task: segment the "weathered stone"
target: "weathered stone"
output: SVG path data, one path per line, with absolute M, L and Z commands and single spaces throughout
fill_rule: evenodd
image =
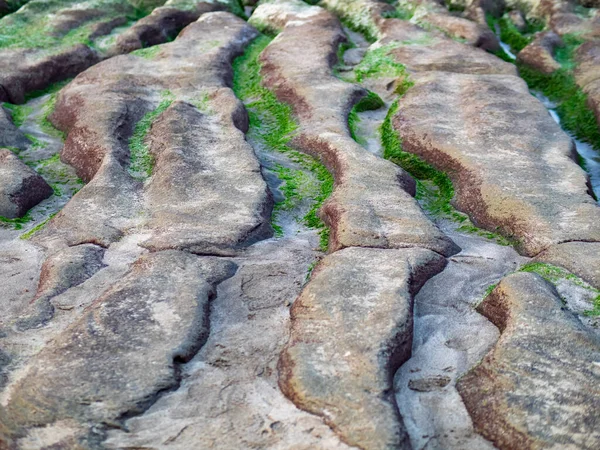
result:
M 230 122 L 232 117 L 246 118 L 245 111 L 228 88 L 213 93 L 214 104 L 219 110 L 210 114 L 203 114 L 190 104 L 179 102 L 173 104 L 154 125 L 150 134 L 150 150 L 156 161 L 155 174 L 148 183 L 144 200 L 150 207 L 150 216 L 145 227 L 153 231 L 152 236 L 142 245 L 154 251 L 170 248 L 185 249 L 198 254 L 226 253 L 269 236 L 271 232 L 268 220 L 271 205 L 257 160 L 250 146 L 245 142 L 243 132 Z M 187 149 L 199 149 L 194 152 Z
M 37 90 L 44 89 L 51 84 L 72 77 L 100 60 L 99 54 L 83 43 L 85 38 L 101 32 L 108 33 L 111 27 L 106 25 L 118 26 L 118 22 L 114 22 L 115 17 L 134 14 L 134 6 L 127 1 L 114 1 L 105 0 L 83 3 L 72 0 L 30 0 L 28 4 L 15 13 L 0 19 L 0 35 L 9 42 L 0 48 L 0 101 L 9 101 L 13 103 L 23 103 L 25 94 Z M 65 39 L 65 44 L 61 43 L 61 39 L 69 32 L 84 34 L 81 38 Z M 13 43 L 15 37 L 9 33 L 23 33 L 22 39 Z
M 9 150 L 5 149 L 0 149 L 0 216 L 8 218 L 16 218 L 24 216 L 28 210 L 53 194 L 53 190 L 40 175 L 20 161 L 18 157 Z
M 235 275 L 219 284 L 217 297 L 211 304 L 211 332 L 206 343 L 190 363 L 184 367 L 181 386 L 175 391 L 166 393 L 143 414 L 127 420 L 124 429 L 109 430 L 104 446 L 113 449 L 153 447 L 158 443 L 168 441 L 168 447 L 178 450 L 216 447 L 226 449 L 249 448 L 275 448 L 301 450 L 340 450 L 349 448 L 319 417 L 301 410 L 285 397 L 278 388 L 277 360 L 289 337 L 289 306 L 297 297 L 305 283 L 307 268 L 314 261 L 317 238 L 311 231 L 277 239 L 272 239 L 250 247 L 235 261 L 239 266 Z
M 104 252 L 103 248 L 90 244 L 86 244 L 67 248 L 47 258 L 42 267 L 37 291 L 30 308 L 32 311 L 21 317 L 16 324 L 18 328 L 22 330 L 43 325 L 53 317 L 54 307 L 51 303 L 51 299 L 69 289 L 82 283 L 103 267 L 102 259 Z
M 163 45 L 152 60 L 131 55 L 116 57 L 97 65 L 80 75 L 60 93 L 52 121 L 68 135 L 61 157 L 72 165 L 84 179 L 91 180 L 48 225 L 35 239 L 48 245 L 58 245 L 52 241 L 65 241 L 69 246 L 91 241 L 105 247 L 131 232 L 150 233 L 145 246 L 153 250 L 176 248 L 203 254 L 233 254 L 237 247 L 248 245 L 270 234 L 268 219 L 271 201 L 257 161 L 243 134 L 247 127 L 247 114 L 228 86 L 231 79 L 231 62 L 256 35 L 256 30 L 228 12 L 207 13 L 197 22 L 187 27 L 173 43 Z M 162 92 L 162 101 L 170 105 L 153 123 L 145 140 L 149 154 L 153 159 L 152 176 L 146 184 L 139 183 L 130 173 L 128 140 L 137 121 L 158 106 Z
M 479 363 L 497 342 L 499 335 L 497 328 L 484 317 L 475 311 L 474 307 L 481 302 L 489 286 L 517 269 L 528 260 L 521 256 L 511 247 L 499 245 L 481 237 L 452 230 L 453 226 L 443 228 L 461 248 L 462 252 L 448 259 L 448 264 L 441 273 L 427 281 L 415 297 L 412 354 L 396 373 L 394 381 L 396 401 L 410 437 L 412 449 L 475 450 L 494 450 L 494 446 L 475 431 L 468 412 L 456 388 L 456 381 Z
M 10 112 L 0 105 L 0 148 L 5 147 L 23 149 L 27 146 L 28 142 L 27 138 L 24 135 L 12 122 Z
M 284 393 L 301 408 L 320 416 L 349 444 L 360 448 L 379 449 L 406 448 L 409 444 L 405 429 L 394 402 L 391 382 L 394 372 L 410 355 L 412 340 L 412 310 L 413 296 L 427 279 L 441 271 L 445 265 L 445 259 L 429 250 L 419 249 L 387 250 L 381 249 L 349 248 L 337 252 L 324 258 L 312 274 L 311 280 L 291 308 L 292 326 L 290 340 L 279 360 L 280 386 Z
M 359 22 L 361 26 L 370 29 L 379 39 L 376 45 L 388 45 L 393 47 L 389 53 L 399 62 L 405 65 L 410 72 L 439 71 L 480 74 L 517 74 L 515 66 L 502 60 L 491 54 L 481 49 L 474 49 L 469 45 L 454 41 L 435 30 L 427 31 L 420 27 L 407 21 L 392 18 L 388 19 L 382 17 L 383 13 L 387 11 L 389 6 L 382 2 L 373 0 L 324 0 L 322 4 L 339 16 L 353 22 Z
M 590 242 L 565 242 L 549 247 L 536 256 L 536 260 L 555 265 L 560 266 L 577 275 L 598 289 L 600 289 L 600 243 Z
M 222 3 L 206 1 L 180 0 L 169 0 L 161 7 L 154 9 L 150 15 L 143 18 L 138 21 L 126 31 L 119 35 L 112 52 L 117 54 L 126 53 L 142 48 L 160 44 L 173 39 L 186 26 L 195 21 L 204 13 L 227 9 L 227 2 Z
M 494 348 L 477 367 L 462 378 L 457 386 L 479 432 L 501 449 L 579 448 L 593 450 L 600 445 L 600 434 L 598 430 L 600 403 L 600 342 L 596 336 L 589 333 L 573 314 L 566 310 L 554 288 L 538 276 L 530 273 L 519 273 L 507 276 L 477 309 L 500 329 L 501 337 Z
M 522 50 L 518 53 L 517 58 L 518 61 L 536 70 L 545 74 L 549 74 L 561 68 L 561 64 L 556 61 L 553 56 L 556 48 L 564 45 L 562 39 L 555 33 L 550 30 L 545 32 L 537 33 L 534 40 Z
M 446 7 L 435 0 L 417 0 L 413 2 L 417 7 L 412 20 L 417 22 L 426 24 L 440 30 L 454 38 L 463 39 L 467 44 L 494 52 L 500 50 L 499 41 L 493 32 L 488 28 L 486 24 L 479 24 L 467 19 L 450 14 Z
M 574 162 L 573 143 L 548 114 L 544 106 L 530 94 L 525 83 L 516 77 L 506 76 L 479 76 L 433 73 L 419 78 L 415 85 L 400 99 L 398 111 L 393 119 L 393 124 L 402 139 L 404 150 L 418 155 L 439 169 L 448 173 L 454 182 L 456 192 L 455 203 L 460 210 L 469 214 L 476 224 L 490 230 L 496 230 L 518 240 L 518 249 L 528 255 L 535 255 L 551 245 L 566 241 L 600 241 L 600 209 L 594 199 L 588 195 L 586 173 Z
M 12 386 L 7 411 L 13 423 L 13 435 L 23 435 L 23 427 L 47 426 L 71 419 L 84 428 L 118 423 L 129 414 L 139 413 L 152 403 L 158 393 L 176 386 L 178 382 L 176 364 L 192 357 L 208 336 L 208 318 L 209 302 L 215 294 L 215 285 L 233 274 L 234 264 L 212 258 L 201 258 L 179 251 L 165 251 L 144 256 L 135 263 L 130 273 L 93 302 L 79 319 L 65 330 L 30 362 L 27 373 L 20 382 Z
M 362 88 L 343 82 L 333 75 L 332 70 L 338 46 L 345 39 L 338 20 L 322 8 L 306 6 L 301 2 L 276 1 L 257 7 L 255 20 L 277 29 L 285 20 L 289 21 L 275 40 L 269 44 L 260 56 L 264 85 L 272 89 L 280 100 L 291 104 L 300 126 L 297 136 L 291 141 L 293 146 L 320 159 L 334 175 L 336 181 L 334 191 L 321 210 L 322 217 L 331 228 L 330 250 L 335 251 L 342 248 L 356 246 L 386 248 L 425 247 L 445 255 L 454 254 L 458 249 L 424 214 L 413 197 L 415 186 L 414 180 L 400 168 L 371 154 L 349 136 L 347 116 L 351 108 L 366 93 Z

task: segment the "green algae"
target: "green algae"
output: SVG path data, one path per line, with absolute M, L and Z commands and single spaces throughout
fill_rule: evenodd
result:
M 566 280 L 593 293 L 595 296 L 592 301 L 593 305 L 593 308 L 584 312 L 584 315 L 589 317 L 600 316 L 600 290 L 593 287 L 574 274 L 560 267 L 545 263 L 533 262 L 526 264 L 519 269 L 519 272 L 524 272 L 535 273 L 539 275 L 547 281 L 555 285 L 562 280 Z
M 416 198 L 427 212 L 433 217 L 447 219 L 460 225 L 456 231 L 477 235 L 494 241 L 500 245 L 508 246 L 517 244 L 514 239 L 505 237 L 497 233 L 480 229 L 473 224 L 467 215 L 456 210 L 451 203 L 455 191 L 450 177 L 445 173 L 436 169 L 416 155 L 403 150 L 401 138 L 393 128 L 392 118 L 399 108 L 397 99 L 390 108 L 380 128 L 381 138 L 384 151 L 384 158 L 400 166 L 416 180 L 417 186 Z
M 358 124 L 360 121 L 359 113 L 367 111 L 377 110 L 385 105 L 382 99 L 375 93 L 369 91 L 366 96 L 360 99 L 352 108 L 348 116 L 348 126 L 352 139 L 363 146 L 366 143 L 364 139 L 358 136 L 357 130 Z
M 556 111 L 561 120 L 561 126 L 578 139 L 589 144 L 597 150 L 600 150 L 600 130 L 593 111 L 588 107 L 587 96 L 577 84 L 573 72 L 575 65 L 574 56 L 577 49 L 583 42 L 582 38 L 575 34 L 566 34 L 562 36 L 564 46 L 556 50 L 555 59 L 561 64 L 561 68 L 550 74 L 544 74 L 522 63 L 516 62 L 520 75 L 526 82 L 530 89 L 541 92 L 553 102 L 557 104 Z M 503 41 L 510 45 L 515 52 L 520 50 L 532 40 L 530 34 L 535 30 L 539 29 L 539 25 L 530 25 L 530 29 L 523 36 L 507 18 L 503 17 L 498 23 Z M 490 27 L 495 23 L 490 20 Z
M 129 172 L 136 180 L 143 181 L 151 176 L 154 165 L 154 159 L 149 150 L 149 146 L 145 141 L 147 135 L 153 123 L 174 101 L 173 95 L 168 91 L 164 91 L 161 95 L 161 101 L 155 109 L 145 114 L 135 125 L 132 136 L 129 140 L 130 158 Z
M 277 223 L 278 214 L 286 208 L 291 208 L 307 197 L 312 197 L 311 208 L 301 220 L 307 227 L 319 230 L 321 249 L 325 251 L 328 245 L 329 229 L 318 216 L 318 210 L 333 191 L 333 178 L 324 166 L 316 159 L 292 149 L 289 144 L 298 128 L 290 106 L 277 100 L 274 94 L 261 84 L 259 55 L 272 39 L 262 34 L 252 42 L 241 57 L 236 58 L 233 65 L 234 74 L 233 89 L 237 97 L 245 103 L 248 112 L 250 125 L 248 135 L 267 148 L 284 154 L 293 162 L 314 175 L 318 182 L 318 187 L 313 186 L 307 189 L 304 176 L 290 169 L 276 168 L 276 172 L 282 181 L 280 188 L 286 198 L 273 207 L 272 225 L 277 235 L 281 235 L 284 231 Z

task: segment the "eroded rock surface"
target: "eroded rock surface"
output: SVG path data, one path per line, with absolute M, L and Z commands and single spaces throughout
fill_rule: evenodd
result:
M 44 179 L 34 171 L 19 160 L 19 158 L 8 149 L 0 149 L 0 178 L 2 182 L 0 185 L 0 216 L 11 219 L 24 216 L 28 210 L 43 200 L 49 197 L 53 193 L 52 189 Z
M 22 132 L 19 131 L 17 127 L 13 124 L 11 115 L 9 111 L 0 106 L 0 147 L 4 147 L 22 149 L 27 145 L 27 139 Z
M 561 39 L 556 33 L 550 31 L 537 34 L 533 42 L 525 47 L 517 56 L 517 60 L 544 74 L 550 74 L 562 67 L 553 57 L 556 48 L 564 45 Z
M 199 21 L 185 29 L 175 42 L 163 45 L 155 58 L 146 59 L 131 55 L 112 58 L 83 73 L 61 92 L 53 118 L 54 122 L 68 134 L 61 157 L 75 167 L 84 179 L 91 180 L 50 223 L 37 239 L 47 245 L 57 245 L 56 240 L 72 245 L 91 242 L 106 246 L 128 233 L 151 233 L 144 246 L 152 250 L 175 248 L 206 254 L 231 254 L 237 246 L 247 245 L 269 234 L 270 228 L 265 222 L 271 201 L 257 161 L 243 134 L 247 127 L 247 114 L 228 86 L 231 76 L 231 62 L 256 35 L 256 31 L 230 13 L 219 12 L 204 15 Z M 143 140 L 147 153 L 130 155 L 130 140 L 136 123 L 163 105 Z M 142 181 L 150 175 L 149 181 L 142 185 Z
M 587 192 L 585 172 L 573 161 L 573 142 L 551 118 L 542 104 L 529 94 L 526 84 L 518 78 L 509 76 L 474 76 L 453 74 L 422 76 L 401 100 L 393 123 L 403 142 L 403 148 L 422 157 L 437 167 L 449 173 L 455 184 L 457 206 L 471 216 L 477 224 L 491 230 L 497 230 L 519 241 L 519 248 L 527 255 L 535 255 L 552 245 L 567 241 L 600 241 L 600 208 Z
M 537 275 L 522 273 L 506 277 L 477 309 L 501 330 L 501 336 L 495 347 L 477 367 L 458 382 L 458 389 L 474 421 L 476 429 L 501 449 L 518 447 L 527 449 L 568 447 L 587 449 L 596 448 L 600 442 L 597 426 L 600 403 L 599 378 L 600 340 L 588 332 L 573 314 L 563 308 L 560 298 L 554 289 Z
M 486 25 L 490 15 L 499 19 L 508 7 L 503 2 L 411 0 L 397 4 L 373 0 L 324 0 L 315 6 L 296 0 L 243 1 L 248 24 L 237 0 L 42 0 L 0 2 L 0 12 L 29 5 L 0 19 L 0 100 L 14 103 L 0 108 L 0 142 L 15 165 L 50 184 L 55 194 L 19 219 L 0 218 L 0 448 L 10 450 L 134 448 L 386 449 L 598 448 L 598 359 L 600 221 L 590 179 L 576 164 L 575 146 L 521 80 L 515 65 L 494 56 L 499 42 Z M 509 2 L 509 20 L 530 40 L 535 17 L 547 18 L 546 30 L 519 55 L 519 61 L 549 73 L 559 68 L 551 55 L 560 35 L 568 47 L 556 55 L 561 62 L 579 40 L 574 75 L 594 108 L 599 14 L 560 0 Z M 74 80 L 39 93 L 53 82 L 75 76 Z M 557 74 L 571 76 L 571 60 Z M 0 170 L 0 186 L 11 177 Z
M 85 429 L 96 424 L 116 424 L 123 416 L 143 410 L 156 394 L 177 384 L 176 363 L 190 358 L 204 342 L 208 334 L 208 303 L 215 294 L 214 285 L 231 275 L 234 268 L 232 264 L 214 259 L 202 258 L 176 251 L 166 251 L 152 254 L 141 258 L 134 265 L 131 272 L 91 304 L 77 321 L 65 330 L 50 344 L 35 357 L 23 379 L 13 387 L 7 407 L 17 436 L 21 434 L 20 427 L 59 425 L 62 420 L 75 422 L 77 428 Z M 76 384 L 71 383 L 74 378 L 80 381 Z
M 408 448 L 408 437 L 393 398 L 391 380 L 394 372 L 409 356 L 412 343 L 412 315 L 413 295 L 427 279 L 443 269 L 445 261 L 441 256 L 424 249 L 387 250 L 383 249 L 348 248 L 337 252 L 323 259 L 312 275 L 311 281 L 294 303 L 291 310 L 292 323 L 290 340 L 279 361 L 280 385 L 284 393 L 303 409 L 319 415 L 349 444 L 360 448 L 379 449 Z
M 353 246 L 386 248 L 425 247 L 445 255 L 456 253 L 457 247 L 439 231 L 424 214 L 414 199 L 414 180 L 400 168 L 369 153 L 350 137 L 347 126 L 347 115 L 352 107 L 366 92 L 360 87 L 339 81 L 331 71 L 338 45 L 345 40 L 339 21 L 332 15 L 321 8 L 305 6 L 299 2 L 278 1 L 259 6 L 254 16 L 260 23 L 279 28 L 284 20 L 288 23 L 279 35 L 260 56 L 265 85 L 271 87 L 280 100 L 291 103 L 300 125 L 299 133 L 291 142 L 296 148 L 320 158 L 335 175 L 335 190 L 320 212 L 331 229 L 330 251 Z M 311 35 L 311 41 L 305 43 L 301 37 Z

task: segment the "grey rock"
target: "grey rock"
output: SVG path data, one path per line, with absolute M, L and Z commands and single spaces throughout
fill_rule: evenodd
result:
M 600 241 L 600 208 L 588 192 L 586 173 L 575 162 L 573 141 L 552 119 L 543 105 L 529 93 L 527 86 L 521 79 L 512 76 L 449 74 L 430 73 L 419 78 L 411 89 L 400 99 L 398 111 L 393 119 L 393 125 L 402 139 L 404 150 L 418 155 L 451 177 L 456 190 L 454 202 L 459 209 L 467 213 L 478 226 L 502 233 L 517 240 L 519 252 L 532 256 L 555 244 L 566 241 Z
M 177 364 L 192 357 L 208 336 L 208 318 L 209 302 L 215 295 L 215 285 L 233 274 L 235 267 L 232 263 L 214 258 L 201 258 L 179 251 L 165 251 L 144 256 L 135 263 L 130 273 L 116 283 L 90 305 L 78 319 L 30 361 L 27 374 L 16 384 L 12 386 L 7 411 L 13 423 L 13 435 L 23 436 L 23 427 L 50 426 L 66 420 L 75 421 L 81 428 L 91 433 L 91 427 L 106 424 L 118 425 L 128 414 L 140 413 L 152 403 L 160 392 L 178 385 Z M 84 440 L 92 437 L 80 436 Z
M 5 149 L 0 149 L 0 216 L 12 219 L 24 216 L 28 210 L 53 194 L 53 190 L 40 175 L 20 161 L 18 157 L 9 150 Z
M 232 61 L 257 34 L 256 30 L 230 13 L 216 12 L 203 15 L 199 21 L 187 27 L 174 42 L 162 45 L 157 56 L 149 60 L 131 55 L 112 58 L 84 72 L 60 93 L 52 121 L 68 134 L 61 158 L 73 165 L 81 176 L 90 181 L 36 237 L 36 241 L 51 246 L 64 241 L 68 246 L 92 241 L 106 247 L 130 232 L 147 233 L 146 247 L 152 250 L 185 249 L 200 254 L 234 254 L 237 250 L 271 234 L 268 219 L 272 202 L 255 156 L 243 133 L 248 127 L 246 111 L 229 88 Z M 145 141 L 150 156 L 154 160 L 151 179 L 143 184 L 129 170 L 129 148 L 127 143 L 138 120 L 158 106 L 166 90 L 174 102 L 154 121 Z
M 17 328 L 21 330 L 37 327 L 43 325 L 53 317 L 54 307 L 51 303 L 51 299 L 69 289 L 82 283 L 104 267 L 102 260 L 105 251 L 100 247 L 90 244 L 86 244 L 73 247 L 69 247 L 54 254 L 47 258 L 42 265 L 40 278 L 36 294 L 31 303 L 31 311 L 20 318 L 16 323 Z
M 10 112 L 0 105 L 0 147 L 7 147 L 21 149 L 25 148 L 28 144 L 28 140 L 20 130 L 13 124 Z
M 366 92 L 358 86 L 343 82 L 333 75 L 332 67 L 338 46 L 345 38 L 339 21 L 330 13 L 321 8 L 307 5 L 299 1 L 290 2 L 277 1 L 259 5 L 252 19 L 275 29 L 283 28 L 277 39 L 270 43 L 261 55 L 263 81 L 281 100 L 291 104 L 300 126 L 299 132 L 292 142 L 295 147 L 322 160 L 336 179 L 334 191 L 319 213 L 331 228 L 330 251 L 354 246 L 388 248 L 425 247 L 447 256 L 459 250 L 425 215 L 414 198 L 415 182 L 407 173 L 392 163 L 374 156 L 350 137 L 347 124 L 347 116 L 351 108 Z
M 590 242 L 565 242 L 549 247 L 535 257 L 536 260 L 562 267 L 577 275 L 598 289 L 600 289 L 600 243 Z

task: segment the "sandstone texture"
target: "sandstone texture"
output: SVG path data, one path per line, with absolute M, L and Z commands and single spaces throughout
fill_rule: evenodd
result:
M 0 450 L 216 449 L 389 450 L 595 449 L 600 447 L 600 174 L 598 134 L 600 16 L 592 0 L 401 0 L 260 0 L 0 0 Z
M 233 269 L 231 263 L 201 258 L 175 251 L 166 251 L 143 257 L 134 264 L 131 272 L 92 303 L 80 318 L 63 332 L 32 361 L 31 367 L 20 383 L 13 387 L 14 391 L 6 408 L 15 427 L 47 426 L 70 419 L 77 423 L 75 430 L 98 423 L 110 424 L 129 414 L 143 410 L 156 393 L 177 385 L 176 363 L 188 359 L 208 336 L 208 302 L 214 294 L 214 285 L 230 275 Z M 71 381 L 74 376 L 79 380 L 76 387 Z
M 449 174 L 455 183 L 456 193 L 455 201 L 459 209 L 469 213 L 476 223 L 488 229 L 496 229 L 519 241 L 518 246 L 527 255 L 534 256 L 551 245 L 567 241 L 600 241 L 600 210 L 592 197 L 587 194 L 586 175 L 573 159 L 573 142 L 550 117 L 542 104 L 530 95 L 524 82 L 513 76 L 475 76 L 446 74 L 442 77 L 433 74 L 419 80 L 400 101 L 394 124 L 407 151 L 417 154 Z M 529 120 L 536 120 L 535 130 L 528 124 Z
M 340 81 L 331 73 L 337 47 L 345 39 L 339 22 L 332 14 L 320 8 L 305 6 L 299 2 L 280 2 L 265 3 L 264 11 L 259 7 L 255 13 L 256 20 L 276 28 L 286 19 L 289 23 L 260 56 L 265 85 L 271 88 L 280 99 L 291 104 L 301 126 L 292 144 L 302 151 L 318 157 L 334 174 L 336 183 L 333 194 L 323 207 L 321 215 L 331 228 L 330 247 L 332 251 L 351 246 L 386 248 L 425 247 L 447 256 L 457 251 L 457 247 L 438 230 L 426 217 L 414 199 L 414 182 L 407 173 L 397 167 L 370 154 L 350 137 L 347 126 L 347 115 L 352 107 L 365 93 L 364 89 Z M 309 43 L 302 42 L 301 36 L 309 34 L 313 37 Z
M 532 43 L 526 46 L 517 56 L 518 61 L 544 74 L 550 74 L 557 70 L 562 66 L 553 58 L 555 48 L 563 46 L 564 44 L 558 35 L 551 31 L 539 33 L 535 38 Z
M 115 57 L 93 67 L 76 78 L 60 95 L 51 120 L 68 135 L 60 158 L 75 167 L 80 177 L 90 181 L 50 223 L 37 239 L 49 245 L 57 246 L 56 240 L 72 245 L 91 242 L 106 246 L 131 232 L 149 233 L 145 246 L 151 250 L 184 249 L 201 254 L 230 254 L 236 246 L 249 244 L 270 232 L 264 221 L 271 201 L 257 162 L 242 133 L 247 127 L 246 112 L 227 86 L 231 76 L 230 62 L 256 34 L 252 28 L 229 13 L 219 12 L 206 15 L 186 29 L 175 42 L 163 45 L 154 60 L 131 55 Z M 150 165 L 141 168 L 135 166 L 128 143 L 136 123 L 161 105 L 168 105 L 153 124 L 145 139 Z M 148 175 L 149 168 L 153 176 L 145 183 L 140 182 Z M 196 63 L 193 70 L 182 70 L 192 62 Z M 203 86 L 201 92 L 191 86 Z M 130 83 L 135 79 L 134 92 Z
M 600 342 L 596 336 L 591 336 L 570 312 L 565 311 L 555 290 L 537 275 L 521 273 L 507 276 L 477 309 L 501 330 L 501 337 L 494 348 L 477 367 L 459 381 L 458 388 L 473 418 L 475 427 L 499 448 L 574 448 L 591 449 L 597 447 L 600 439 L 597 429 L 599 401 L 598 382 L 599 375 L 597 362 L 600 355 Z
M 293 305 L 291 312 L 292 324 L 290 340 L 279 361 L 280 385 L 284 393 L 303 409 L 322 416 L 342 437 L 345 442 L 360 448 L 385 449 L 408 447 L 408 437 L 391 396 L 391 378 L 396 369 L 408 358 L 412 344 L 412 296 L 429 277 L 442 270 L 445 260 L 429 250 L 417 249 L 396 250 L 349 248 L 337 252 L 325 258 L 314 271 L 310 282 Z

